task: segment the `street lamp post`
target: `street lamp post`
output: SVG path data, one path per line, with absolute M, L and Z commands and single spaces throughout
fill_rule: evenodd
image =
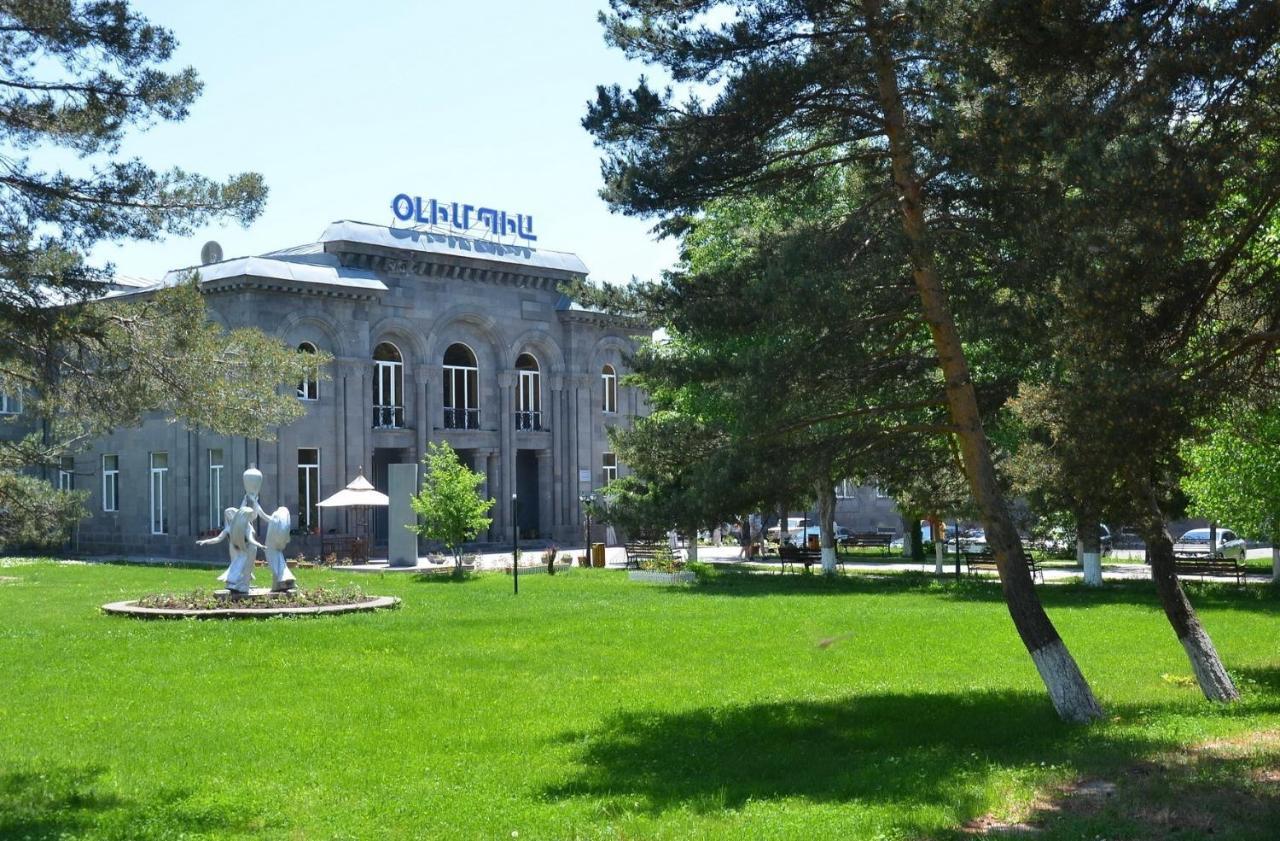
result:
M 517 494 L 513 492 L 512 497 L 513 543 L 513 578 L 514 594 L 518 595 L 518 573 L 519 551 L 518 542 L 519 538 L 518 529 L 518 503 Z

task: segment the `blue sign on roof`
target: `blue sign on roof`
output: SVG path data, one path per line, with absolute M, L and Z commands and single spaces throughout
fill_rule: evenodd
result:
M 421 197 L 401 193 L 392 198 L 391 207 L 397 219 L 418 224 L 446 227 L 465 234 L 475 225 L 484 225 L 492 235 L 500 237 L 512 235 L 531 242 L 537 239 L 533 232 L 533 216 L 524 214 L 510 214 L 505 211 L 454 202 L 447 203 L 433 199 L 425 200 Z

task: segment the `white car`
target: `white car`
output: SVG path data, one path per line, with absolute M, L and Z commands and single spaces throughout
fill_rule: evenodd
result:
M 821 531 L 819 526 L 810 524 L 803 531 L 808 539 L 806 542 L 821 541 Z M 802 546 L 802 529 L 797 526 L 788 533 L 788 544 L 796 546 Z M 834 539 L 837 545 L 844 539 L 851 537 L 848 529 L 842 526 L 834 526 Z
M 1210 528 L 1199 528 L 1188 531 L 1178 538 L 1173 547 L 1174 553 L 1180 555 L 1209 555 Z M 1242 562 L 1246 556 L 1246 543 L 1233 530 L 1220 528 L 1217 532 L 1216 557 L 1232 558 Z

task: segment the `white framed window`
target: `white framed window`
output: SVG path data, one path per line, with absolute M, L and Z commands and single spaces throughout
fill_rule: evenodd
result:
M 20 393 L 13 393 L 0 391 L 0 415 L 14 415 L 21 414 L 23 410 L 22 402 Z
M 224 466 L 224 457 L 222 448 L 208 449 L 208 529 L 221 530 L 223 526 L 222 481 Z
M 443 404 L 444 410 L 443 425 L 444 429 L 479 429 L 478 382 L 478 366 L 474 352 L 464 343 L 453 343 L 446 351 L 443 358 Z
M 165 492 L 165 488 L 167 483 L 168 461 L 166 452 L 152 452 L 150 456 L 150 521 L 152 534 L 167 534 L 169 529 Z
M 60 458 L 59 465 L 57 486 L 60 491 L 70 491 L 74 490 L 74 479 L 75 461 L 73 456 L 64 456 Z
M 522 430 L 541 430 L 540 372 L 537 360 L 531 354 L 525 353 L 519 356 L 516 362 L 518 377 L 516 428 Z
M 115 454 L 103 454 L 102 459 L 102 511 L 107 512 L 113 512 L 118 511 L 119 492 L 119 457 Z
M 615 369 L 610 365 L 605 365 L 602 370 L 603 400 L 603 411 L 606 413 L 616 413 L 617 409 L 617 375 Z
M 374 364 L 373 403 L 375 428 L 402 428 L 404 424 L 403 379 L 403 358 L 397 347 L 389 342 L 382 342 L 374 349 Z
M 298 399 L 306 401 L 315 401 L 319 399 L 319 383 L 318 370 L 313 367 L 308 370 L 303 380 L 298 383 L 297 394 Z M 301 342 L 297 348 L 297 352 L 315 355 L 317 351 L 315 345 L 310 342 Z
M 602 456 L 603 480 L 604 485 L 606 486 L 618 479 L 618 469 L 616 453 L 610 452 L 604 452 Z
M 849 479 L 845 479 L 835 485 L 835 499 L 855 499 L 857 496 L 857 487 L 853 481 Z
M 320 500 L 319 489 L 319 471 L 320 461 L 318 448 L 299 448 L 297 452 L 298 476 L 298 492 L 299 506 L 297 526 L 308 534 L 319 528 L 319 517 L 318 504 Z

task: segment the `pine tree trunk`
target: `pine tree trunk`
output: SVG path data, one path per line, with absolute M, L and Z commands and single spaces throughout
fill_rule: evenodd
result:
M 1205 697 L 1214 701 L 1237 701 L 1239 694 L 1223 665 L 1211 639 L 1202 626 L 1182 587 L 1175 570 L 1172 539 L 1164 524 L 1164 517 L 1153 489 L 1147 484 L 1142 491 L 1147 499 L 1141 526 L 1148 550 L 1152 575 L 1163 609 L 1187 655 L 1196 678 Z
M 1280 542 L 1273 538 L 1272 541 L 1272 560 L 1273 564 L 1272 573 L 1272 583 L 1280 583 Z
M 972 494 L 982 514 L 988 544 L 995 555 L 1005 600 L 1016 628 L 1036 666 L 1058 715 L 1067 721 L 1086 722 L 1103 717 L 1101 706 L 1040 603 L 1017 532 L 1000 489 L 979 412 L 967 361 L 935 263 L 924 213 L 923 187 L 915 167 L 896 70 L 886 27 L 893 25 L 885 17 L 880 0 L 863 0 L 867 35 L 871 46 L 892 169 L 914 280 L 944 378 L 947 401 Z

